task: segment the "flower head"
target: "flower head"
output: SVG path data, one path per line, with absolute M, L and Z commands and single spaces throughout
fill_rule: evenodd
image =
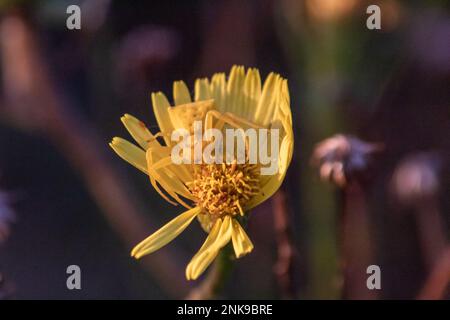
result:
M 292 120 L 287 81 L 275 73 L 271 73 L 262 85 L 258 70 L 234 66 L 228 78 L 222 73 L 216 74 L 210 79 L 205 78 L 196 80 L 193 100 L 184 81 L 176 81 L 173 85 L 173 107 L 162 92 L 152 94 L 153 109 L 159 126 L 160 131 L 153 135 L 142 122 L 130 115 L 123 116 L 121 120 L 139 147 L 121 138 L 114 138 L 110 145 L 119 156 L 149 176 L 151 184 L 162 197 L 174 205 L 180 204 L 188 209 L 137 245 L 132 251 L 132 256 L 138 258 L 153 252 L 170 242 L 182 232 L 196 217 L 208 235 L 203 245 L 188 265 L 186 271 L 186 279 L 195 279 L 210 265 L 222 248 L 231 241 L 236 257 L 241 257 L 252 251 L 253 245 L 241 224 L 242 219 L 250 210 L 270 197 L 281 185 L 292 157 L 293 144 Z M 230 161 L 225 161 L 227 154 L 212 153 L 218 161 L 203 163 L 192 161 L 177 163 L 173 162 L 173 151 L 178 144 L 172 140 L 174 132 L 183 128 L 188 134 L 189 148 L 196 149 L 193 126 L 194 122 L 200 122 L 205 129 L 216 129 L 219 133 L 231 128 L 243 131 L 249 129 L 264 129 L 269 132 L 277 131 L 276 140 L 269 143 L 278 146 L 276 162 L 278 170 L 272 175 L 261 174 L 262 164 L 249 161 L 248 139 L 245 140 L 245 162 L 239 162 L 235 153 L 231 154 Z M 266 141 L 259 136 L 259 142 Z M 164 142 L 160 143 L 157 138 L 161 138 Z

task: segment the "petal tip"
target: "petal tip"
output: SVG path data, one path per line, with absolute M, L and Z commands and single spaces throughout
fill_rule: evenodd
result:
M 113 137 L 110 143 L 109 143 L 112 147 L 118 144 L 120 140 L 120 138 L 118 137 Z

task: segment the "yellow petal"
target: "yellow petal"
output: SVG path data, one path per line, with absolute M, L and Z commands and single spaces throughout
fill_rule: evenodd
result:
M 177 81 L 173 83 L 173 94 L 175 105 L 187 104 L 192 102 L 191 99 L 190 95 L 189 90 L 184 81 Z
M 268 199 L 268 198 L 274 194 L 276 190 L 280 187 L 284 177 L 282 175 L 278 174 L 273 176 L 268 181 L 261 189 L 259 193 L 247 204 L 246 209 L 248 210 L 253 208 L 257 206 Z
M 240 115 L 243 113 L 243 87 L 245 75 L 244 67 L 240 66 L 233 66 L 230 72 L 229 78 L 227 82 L 227 100 L 226 111 L 234 113 Z
M 197 257 L 193 263 L 190 269 L 190 274 L 186 273 L 186 276 L 187 280 L 196 280 L 209 266 L 215 259 L 220 251 L 214 250 L 206 250 L 203 254 Z
M 210 88 L 212 97 L 214 100 L 217 108 L 220 112 L 224 112 L 225 111 L 226 101 L 226 77 L 224 73 L 218 73 L 213 75 L 211 82 Z
M 279 161 L 279 171 L 282 172 L 286 173 L 288 167 L 292 158 L 293 152 L 293 139 L 291 135 L 287 135 L 283 140 L 280 148 Z
M 199 101 L 211 99 L 210 87 L 209 82 L 207 78 L 202 78 L 204 79 L 197 79 L 195 83 L 195 101 Z
M 285 100 L 285 104 L 283 104 L 283 113 L 287 115 L 288 117 L 292 118 L 290 106 L 290 96 L 288 87 L 288 83 L 286 79 L 283 79 L 281 91 L 281 95 L 283 96 Z
M 180 234 L 192 221 L 196 216 L 200 213 L 201 209 L 197 207 L 189 210 L 178 216 L 169 222 L 157 231 L 147 238 L 140 243 L 132 250 L 131 255 L 137 259 L 143 256 L 151 253 L 159 249 L 170 242 Z
M 152 101 L 154 113 L 165 142 L 169 147 L 171 144 L 171 139 L 170 135 L 173 130 L 173 127 L 169 116 L 168 109 L 170 105 L 165 95 L 160 92 L 152 93 L 151 98 L 152 96 Z
M 246 209 L 250 209 L 258 205 L 266 200 L 274 194 L 278 190 L 282 183 L 286 174 L 287 169 L 292 157 L 292 146 L 293 142 L 290 136 L 286 136 L 283 140 L 280 148 L 279 169 L 278 174 L 271 176 L 267 183 L 261 187 L 259 194 L 254 197 L 247 205 Z
M 148 148 L 149 143 L 158 143 L 157 141 L 150 132 L 144 123 L 131 115 L 125 114 L 121 119 L 122 122 L 131 135 L 138 144 L 145 150 Z
M 133 144 L 124 139 L 118 137 L 114 137 L 111 143 L 109 144 L 114 151 L 124 160 L 131 164 L 143 172 L 147 174 L 148 173 L 147 168 L 145 152 L 141 149 Z
M 290 107 L 290 100 L 287 82 L 287 80 L 283 79 L 281 85 L 281 90 L 278 103 L 277 104 L 278 108 L 277 108 L 273 118 L 272 122 L 281 122 L 283 129 L 287 132 L 292 131 L 292 115 Z
M 119 155 L 119 156 L 139 169 L 145 173 L 149 175 L 150 181 L 155 190 L 167 201 L 174 205 L 178 205 L 169 199 L 160 189 L 154 177 L 149 174 L 148 167 L 148 163 L 145 157 L 146 157 L 145 152 L 127 141 L 123 139 L 115 137 L 110 145 Z M 170 154 L 170 149 L 167 147 L 161 147 L 158 142 L 159 147 L 154 150 L 150 148 L 151 152 L 159 154 L 162 156 Z M 142 161 L 145 161 L 145 166 L 144 163 Z
M 235 219 L 232 219 L 232 228 L 233 226 L 232 239 L 233 246 L 235 253 L 236 257 L 239 258 L 249 253 L 253 250 L 254 247 L 251 241 L 245 231 Z
M 261 182 L 261 189 L 259 194 L 252 199 L 250 203 L 248 203 L 246 209 L 252 208 L 263 202 L 275 193 L 281 185 L 284 179 L 288 167 L 292 159 L 293 153 L 294 140 L 292 126 L 292 116 L 289 101 L 289 93 L 287 84 L 287 80 L 280 78 L 279 87 L 280 85 L 280 90 L 277 104 L 277 108 L 273 119 L 272 128 L 281 128 L 282 136 L 281 145 L 279 150 L 278 169 L 279 169 L 278 174 L 272 176 L 262 177 Z
M 259 72 L 257 69 L 253 69 L 249 68 L 244 83 L 244 92 L 246 103 L 245 101 L 246 106 L 246 110 L 243 116 L 248 119 L 252 119 L 254 114 L 255 114 L 257 105 L 260 98 L 261 92 L 261 80 Z
M 264 113 L 264 116 L 262 122 L 264 126 L 265 126 L 269 125 L 273 118 L 278 108 L 280 103 L 281 93 L 282 80 L 283 80 L 278 74 L 274 85 L 274 86 L 271 98 L 268 98 L 267 107 L 266 105 L 267 110 L 268 111 Z
M 198 252 L 194 256 L 191 260 L 186 269 L 186 277 L 189 281 L 192 277 L 193 268 L 198 269 L 198 265 L 203 261 L 205 261 L 205 258 L 199 259 L 203 254 L 206 250 L 210 249 L 211 245 L 216 241 L 220 229 L 222 224 L 222 220 L 221 219 L 217 219 L 217 220 L 211 229 L 206 240 Z M 208 254 L 207 258 L 211 258 L 213 256 Z
M 253 120 L 258 124 L 263 126 L 267 126 L 268 122 L 272 117 L 275 109 L 276 103 L 279 93 L 281 78 L 278 74 L 272 73 L 266 79 L 262 90 L 261 97 L 258 104 Z
M 186 270 L 186 276 L 188 280 L 194 280 L 198 278 L 206 269 L 212 262 L 216 257 L 221 248 L 222 248 L 230 241 L 232 233 L 232 229 L 231 218 L 227 215 L 220 224 L 220 228 L 217 232 L 217 221 L 210 234 L 202 247 L 199 252 L 191 261 L 188 266 Z
M 214 243 L 212 247 L 216 249 L 216 250 L 220 250 L 223 247 L 230 241 L 232 232 L 232 227 L 231 220 L 230 216 L 225 216 L 225 218 L 223 218 L 222 224 L 218 234 L 217 239 Z

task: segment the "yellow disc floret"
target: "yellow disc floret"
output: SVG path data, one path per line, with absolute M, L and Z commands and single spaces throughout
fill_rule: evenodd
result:
M 215 219 L 230 215 L 228 216 L 244 215 L 244 209 L 251 198 L 260 191 L 259 182 L 260 168 L 254 164 L 237 164 L 235 160 L 232 164 L 202 164 L 197 166 L 195 172 L 194 181 L 188 186 L 195 199 L 196 203 L 202 210 L 204 214 L 209 214 L 213 223 Z

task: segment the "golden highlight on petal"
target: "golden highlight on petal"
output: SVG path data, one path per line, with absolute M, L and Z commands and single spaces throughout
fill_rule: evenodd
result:
M 131 255 L 137 259 L 142 257 L 155 251 L 159 249 L 167 244 L 179 235 L 192 221 L 200 212 L 199 208 L 195 207 L 195 208 L 189 210 L 178 216 L 169 222 L 157 231 L 147 238 L 140 243 L 132 250 Z

